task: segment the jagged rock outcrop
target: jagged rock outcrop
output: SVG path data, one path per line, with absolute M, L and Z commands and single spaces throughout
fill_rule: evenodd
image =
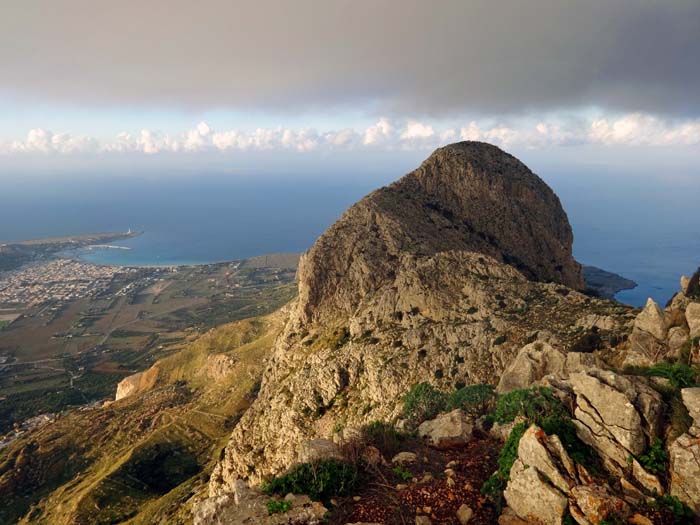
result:
M 548 340 L 569 347 L 580 333 L 575 321 L 586 314 L 611 319 L 611 327 L 624 324 L 616 318 L 625 308 L 578 293 L 583 286 L 580 267 L 571 256 L 572 231 L 555 194 L 520 162 L 494 146 L 478 143 L 460 143 L 437 150 L 420 168 L 395 183 L 369 195 L 347 211 L 302 258 L 299 273 L 299 295 L 265 373 L 258 398 L 238 424 L 209 484 L 212 496 L 230 492 L 233 481 L 242 477 L 256 483 L 299 462 L 302 444 L 316 438 L 331 439 L 339 427 L 356 428 L 373 420 L 390 420 L 398 416 L 402 397 L 410 387 L 425 380 L 445 390 L 461 383 L 494 382 L 535 332 L 549 332 Z
M 326 508 L 320 503 L 311 501 L 308 496 L 288 494 L 284 500 L 290 505 L 289 509 L 281 513 L 269 515 L 267 504 L 270 498 L 256 490 L 249 488 L 243 481 L 239 480 L 232 485 L 232 492 L 208 499 L 198 506 L 194 514 L 194 525 L 319 525 L 325 521 Z
M 567 374 L 578 371 L 587 367 L 600 367 L 602 363 L 596 355 L 589 353 L 570 352 L 566 353 L 556 349 L 546 342 L 538 341 L 529 344 L 522 348 L 512 362 L 501 375 L 497 388 L 497 392 L 508 392 L 515 389 L 527 388 L 546 376 L 552 374 Z
M 466 415 L 462 410 L 457 409 L 445 414 L 441 414 L 434 419 L 423 422 L 418 428 L 417 432 L 420 437 L 427 440 L 430 444 L 437 448 L 448 448 L 463 445 L 471 439 L 474 426 L 473 420 Z
M 682 390 L 682 399 L 693 422 L 690 429 L 675 440 L 669 447 L 669 454 L 671 479 L 670 494 L 678 498 L 696 512 L 700 514 L 700 388 L 687 388 Z
M 633 481 L 650 494 L 654 492 L 663 493 L 663 488 L 657 477 L 645 471 L 635 458 L 644 452 L 661 433 L 661 428 L 664 405 L 660 394 L 649 386 L 645 378 L 619 375 L 611 371 L 594 369 L 584 372 L 571 374 L 569 381 L 574 393 L 575 400 L 574 422 L 579 438 L 597 451 L 607 469 L 614 475 L 625 477 L 631 468 Z
M 145 371 L 130 375 L 125 378 L 118 383 L 115 398 L 117 401 L 126 397 L 149 390 L 156 384 L 159 373 L 159 367 L 156 365 Z

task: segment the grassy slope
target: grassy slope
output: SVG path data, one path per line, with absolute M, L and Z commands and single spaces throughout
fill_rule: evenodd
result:
M 76 524 L 129 523 L 133 524 L 182 523 L 191 520 L 186 501 L 203 487 L 220 449 L 225 445 L 236 418 L 248 405 L 275 337 L 281 328 L 282 315 L 275 313 L 268 316 L 230 323 L 212 330 L 180 352 L 157 362 L 158 377 L 152 390 L 116 402 L 105 408 L 71 413 L 0 452 L 0 497 L 7 503 L 0 512 L 0 523 L 12 523 L 33 504 L 21 523 L 61 525 Z M 232 372 L 215 382 L 205 373 L 208 355 L 225 353 L 235 358 Z M 158 480 L 149 479 L 149 472 L 159 467 Z M 196 467 L 189 470 L 181 467 L 195 463 Z M 33 498 L 21 497 L 20 494 L 33 494 Z

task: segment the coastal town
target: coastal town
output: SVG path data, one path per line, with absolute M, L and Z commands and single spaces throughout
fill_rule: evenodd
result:
M 30 307 L 50 302 L 58 303 L 88 297 L 94 297 L 108 290 L 115 277 L 128 277 L 138 272 L 138 269 L 112 266 L 101 266 L 69 259 L 59 259 L 40 264 L 26 267 L 10 272 L 0 273 L 0 306 L 16 306 L 20 305 Z

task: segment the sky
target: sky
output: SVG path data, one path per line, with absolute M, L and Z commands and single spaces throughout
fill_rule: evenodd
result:
M 119 171 L 132 174 L 155 169 L 270 170 L 325 171 L 343 161 L 369 170 L 408 166 L 440 145 L 461 140 L 485 140 L 536 162 L 582 165 L 598 162 L 611 166 L 678 164 L 677 173 L 691 173 L 700 159 L 700 4 L 695 0 L 589 0 L 585 2 L 452 0 L 206 1 L 160 1 L 6 0 L 0 3 L 0 179 L 34 172 Z

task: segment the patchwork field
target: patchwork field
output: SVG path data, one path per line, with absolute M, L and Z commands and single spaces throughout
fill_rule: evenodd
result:
M 108 285 L 93 292 L 91 296 L 65 300 L 54 300 L 41 291 L 43 300 L 28 304 L 0 304 L 0 434 L 8 431 L 13 425 L 37 414 L 58 411 L 68 406 L 113 396 L 118 381 L 125 376 L 148 367 L 157 360 L 178 351 L 210 328 L 235 320 L 267 314 L 290 300 L 295 294 L 294 279 L 297 256 L 280 255 L 210 265 L 132 269 L 127 273 L 116 273 Z M 92 265 L 85 265 L 87 275 Z

